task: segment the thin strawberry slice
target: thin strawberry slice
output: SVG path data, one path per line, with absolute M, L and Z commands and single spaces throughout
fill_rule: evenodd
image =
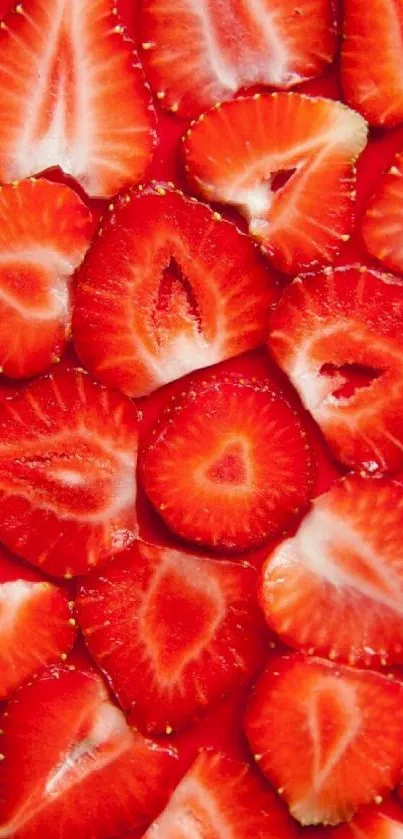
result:
M 334 6 L 332 0 L 300 0 L 297 6 L 293 0 L 223 0 L 182 0 L 174 4 L 166 0 L 142 0 L 142 18 L 143 58 L 149 79 L 162 105 L 184 116 L 194 117 L 215 103 L 232 98 L 239 89 L 258 84 L 281 88 L 288 88 L 306 79 L 320 74 L 332 60 L 337 45 Z
M 401 418 L 401 404 L 403 388 L 403 287 L 401 279 L 359 266 L 326 270 L 295 281 L 287 288 L 272 318 L 269 345 L 274 357 L 292 381 L 305 405 L 318 423 L 338 459 L 351 466 L 362 466 L 369 471 L 397 470 L 403 466 L 403 426 Z
M 403 730 L 403 685 L 374 672 L 353 669 L 317 658 L 309 658 L 296 654 L 275 659 L 260 678 L 250 699 L 246 717 L 246 733 L 263 772 L 279 791 L 290 807 L 291 814 L 303 824 L 329 823 L 333 824 L 350 819 L 357 809 L 394 788 L 400 776 L 403 760 L 401 749 Z
M 127 37 L 116 13 L 116 3 L 110 0 L 25 0 L 4 18 L 0 30 L 0 180 L 9 183 L 56 166 L 75 178 L 90 195 L 111 196 L 123 187 L 141 179 L 151 158 L 154 141 L 154 117 L 149 93 L 131 41 Z
M 192 371 L 218 362 L 264 343 L 267 335 L 270 308 L 278 297 L 276 280 L 255 245 L 231 224 L 205 206 L 164 185 L 153 184 L 141 191 L 122 196 L 103 223 L 101 235 L 95 241 L 80 272 L 75 300 L 74 335 L 76 349 L 86 367 L 107 384 L 118 387 L 130 396 L 141 396 L 168 382 Z
M 403 10 L 400 0 L 371 0 L 371 4 L 364 0 L 344 0 L 344 17 L 341 62 L 341 76 L 346 101 L 366 118 L 371 125 L 388 127 L 396 125 L 403 121 Z
M 312 457 L 305 433 L 295 412 L 271 383 L 222 374 L 191 382 L 162 415 L 145 442 L 140 459 L 140 469 L 144 487 L 150 499 L 168 525 L 183 538 L 225 551 L 243 551 L 262 544 L 286 525 L 309 502 L 314 471 Z
M 47 665 L 66 658 L 73 645 L 76 633 L 72 605 L 68 600 L 66 592 L 59 587 L 43 579 L 34 571 L 11 558 L 4 550 L 0 548 L 0 700 L 7 698 L 22 682 Z
M 400 233 L 403 223 L 403 152 L 397 154 L 390 169 L 381 178 L 375 194 L 368 206 L 362 222 L 362 233 L 367 248 L 370 254 L 375 257 L 389 270 L 403 274 L 403 245 Z
M 214 751 L 202 751 L 188 772 L 174 791 L 166 808 L 145 834 L 143 839 L 196 839 L 244 839 L 249 836 L 255 839 L 296 839 L 296 829 L 282 802 L 256 772 L 249 765 Z
M 384 803 L 367 807 L 353 818 L 350 822 L 333 827 L 305 829 L 304 834 L 311 839 L 344 839 L 399 839 L 403 833 L 403 810 L 394 799 L 390 798 Z
M 8 704 L 3 723 L 2 750 L 4 757 L 0 769 L 0 837 L 20 839 L 39 839 L 56 834 L 59 839 L 69 839 L 73 835 L 78 839 L 109 839 L 137 826 L 146 825 L 163 807 L 174 782 L 175 753 L 148 741 L 128 726 L 123 714 L 110 700 L 101 679 L 92 672 L 53 666 L 32 682 L 22 687 Z
M 42 180 L 26 180 L 13 186 L 3 187 L 0 193 L 0 366 L 6 375 L 12 377 L 28 377 L 44 370 L 64 352 L 70 328 L 70 277 L 83 258 L 93 231 L 92 215 L 75 192 L 66 186 Z
M 126 547 L 137 535 L 136 503 L 137 410 L 127 398 L 96 383 L 83 370 L 60 369 L 36 380 L 10 400 L 4 401 L 0 407 L 0 538 L 13 552 L 49 573 L 68 577 L 83 573 Z
M 401 538 L 403 527 L 403 485 L 388 479 L 351 476 L 334 484 L 328 493 L 315 500 L 312 510 L 302 523 L 294 537 L 280 544 L 266 561 L 261 582 L 261 600 L 268 623 L 289 644 L 321 655 L 375 668 L 386 664 L 403 663 L 403 572 Z
M 161 733 L 178 729 L 196 717 L 217 699 L 252 675 L 261 663 L 265 646 L 261 619 L 256 598 L 256 573 L 253 568 L 219 559 L 206 559 L 169 549 L 138 542 L 135 546 L 110 563 L 105 570 L 89 575 L 80 587 L 77 605 L 79 622 L 91 653 L 108 678 L 123 707 L 133 709 L 132 719 L 148 731 Z
M 276 93 L 243 98 L 228 102 L 204 115 L 189 130 L 183 143 L 187 171 L 196 189 L 210 200 L 226 203 L 236 206 L 248 221 L 250 234 L 260 242 L 264 251 L 280 270 L 291 273 L 314 264 L 331 262 L 351 232 L 355 197 L 355 173 L 353 165 L 365 146 L 367 134 L 366 124 L 360 116 L 339 102 L 292 93 Z

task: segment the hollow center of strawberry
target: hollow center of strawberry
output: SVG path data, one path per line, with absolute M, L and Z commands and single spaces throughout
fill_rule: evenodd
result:
M 201 331 L 201 316 L 197 298 L 191 284 L 183 272 L 175 258 L 171 257 L 168 265 L 163 272 L 159 285 L 155 309 L 153 315 L 154 324 L 156 331 L 156 335 L 162 337 L 167 331 L 178 331 L 178 322 L 180 321 L 183 329 L 187 331 L 196 329 Z
M 248 479 L 248 474 L 245 447 L 240 441 L 229 443 L 209 467 L 206 473 L 207 478 L 214 483 L 223 484 L 228 484 L 234 486 L 242 486 L 246 484 Z
M 326 363 L 321 367 L 320 374 L 334 380 L 336 386 L 333 392 L 333 396 L 338 399 L 344 398 L 350 398 L 355 394 L 357 390 L 368 387 L 378 378 L 381 376 L 384 371 L 370 366 L 353 363 L 344 364 L 339 366 L 331 363 Z
M 272 192 L 277 192 L 287 184 L 296 171 L 296 167 L 293 168 L 280 170 L 272 174 L 270 182 L 270 188 Z

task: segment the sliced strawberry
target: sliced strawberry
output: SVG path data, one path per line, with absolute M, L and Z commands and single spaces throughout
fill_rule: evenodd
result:
M 283 803 L 270 788 L 250 766 L 237 760 L 233 760 L 218 752 L 202 751 L 188 772 L 174 791 L 166 808 L 144 835 L 144 839 L 197 839 L 260 839 L 294 839 L 298 833 Z
M 183 538 L 225 551 L 243 551 L 261 544 L 283 528 L 309 501 L 314 469 L 306 435 L 295 412 L 270 382 L 241 378 L 236 375 L 210 375 L 207 379 L 192 381 L 163 413 L 144 445 L 140 462 L 143 485 L 150 499 L 168 525 Z
M 343 89 L 347 102 L 361 113 L 372 126 L 394 126 L 403 121 L 403 9 L 400 0 L 373 0 L 369 3 L 365 0 L 343 0 L 344 15 L 341 69 Z
M 246 717 L 246 732 L 261 769 L 287 802 L 293 816 L 303 824 L 327 823 L 332 824 L 348 820 L 357 809 L 393 788 L 398 781 L 403 763 L 401 744 L 403 733 L 403 685 L 377 673 L 354 669 L 315 658 L 295 654 L 275 659 L 260 678 L 250 699 Z
M 364 215 L 362 226 L 362 233 L 367 248 L 370 254 L 378 259 L 387 269 L 403 274 L 403 246 L 401 234 L 403 222 L 403 152 L 396 155 L 392 165 L 388 171 L 381 179 L 375 194 Z
M 151 185 L 139 193 L 133 192 L 121 197 L 103 224 L 102 234 L 94 243 L 80 273 L 75 302 L 74 335 L 76 348 L 84 364 L 105 383 L 118 387 L 130 396 L 143 395 L 168 382 L 192 371 L 218 362 L 264 343 L 268 329 L 269 309 L 278 297 L 276 280 L 255 245 L 231 224 L 205 206 L 164 185 Z
M 303 832 L 307 839 L 341 839 L 399 839 L 403 833 L 403 809 L 391 798 L 384 803 L 367 807 L 353 818 L 350 822 L 333 827 L 317 828 L 308 828 Z
M 0 365 L 5 374 L 12 377 L 27 377 L 42 371 L 60 356 L 65 348 L 70 327 L 70 277 L 83 258 L 93 232 L 92 215 L 73 190 L 63 185 L 41 180 L 25 180 L 14 186 L 2 187 L 0 194 Z
M 329 657 L 372 667 L 403 662 L 403 553 L 401 543 L 403 524 L 403 485 L 387 479 L 351 476 L 334 484 L 328 493 L 315 500 L 312 510 L 301 524 L 295 536 L 279 545 L 265 563 L 261 585 L 261 600 L 268 623 L 288 644 Z
M 68 577 L 83 573 L 126 547 L 137 535 L 136 503 L 137 410 L 127 398 L 96 383 L 83 370 L 60 369 L 36 380 L 10 400 L 4 401 L 0 407 L 0 539 L 15 553 L 49 573 Z
M 290 378 L 306 406 L 320 426 L 337 458 L 350 466 L 364 466 L 368 471 L 400 469 L 403 464 L 403 427 L 401 413 L 403 385 L 403 283 L 397 278 L 358 266 L 330 270 L 295 280 L 286 290 L 272 318 L 269 345 L 277 361 Z
M 148 822 L 155 817 L 164 805 L 174 781 L 175 753 L 148 741 L 129 727 L 121 711 L 113 705 L 100 678 L 91 672 L 54 666 L 32 682 L 22 687 L 8 704 L 3 723 L 2 750 L 4 757 L 0 769 L 0 836 L 21 839 L 40 839 L 57 835 L 58 839 L 107 839 Z
M 45 666 L 65 658 L 73 645 L 76 633 L 71 604 L 64 590 L 40 577 L 36 572 L 12 559 L 4 550 L 0 548 L 0 700 L 7 698 L 21 683 Z
M 154 139 L 154 118 L 149 93 L 131 41 L 127 38 L 117 15 L 115 0 L 53 0 L 25 0 L 5 17 L 0 30 L 0 180 L 9 183 L 56 166 L 75 178 L 90 195 L 111 196 L 121 188 L 142 178 L 152 155 Z
M 167 0 L 142 0 L 142 19 L 143 57 L 149 79 L 162 105 L 185 116 L 196 117 L 202 111 L 218 102 L 229 99 L 242 88 L 258 84 L 281 88 L 288 88 L 306 79 L 320 74 L 332 60 L 337 45 L 334 6 L 332 0 L 302 0 L 296 5 L 294 0 L 267 0 L 257 3 L 252 0 L 210 0 L 182 0 L 174 4 Z
M 150 732 L 163 732 L 182 727 L 219 698 L 253 673 L 261 663 L 265 645 L 261 619 L 256 600 L 256 573 L 253 568 L 219 559 L 206 559 L 169 549 L 138 542 L 135 546 L 110 563 L 105 570 L 89 575 L 80 588 L 77 604 L 79 621 L 91 653 L 108 678 L 123 707 L 133 707 L 133 720 Z
M 355 175 L 353 164 L 365 146 L 367 133 L 365 121 L 341 103 L 321 98 L 314 99 L 300 94 L 282 93 L 241 98 L 212 110 L 197 121 L 185 136 L 184 149 L 187 171 L 197 190 L 211 200 L 235 205 L 247 219 L 250 233 L 261 243 L 264 251 L 281 271 L 292 272 L 313 264 L 331 262 L 352 229 Z

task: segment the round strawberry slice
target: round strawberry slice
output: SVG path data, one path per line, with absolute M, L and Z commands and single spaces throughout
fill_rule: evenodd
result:
M 40 577 L 34 570 L 11 558 L 4 550 L 0 548 L 0 700 L 7 698 L 20 684 L 47 665 L 66 658 L 73 645 L 76 636 L 75 621 L 72 614 L 72 606 L 64 590 Z
M 292 815 L 304 825 L 321 823 L 334 824 L 349 820 L 355 811 L 394 788 L 400 777 L 403 761 L 401 750 L 403 731 L 403 685 L 371 671 L 354 669 L 315 658 L 295 655 L 275 658 L 260 678 L 249 701 L 246 717 L 246 733 L 260 768 L 288 803 Z
M 270 382 L 251 380 L 234 375 L 212 375 L 204 380 L 191 382 L 163 413 L 144 445 L 140 460 L 141 477 L 148 496 L 167 524 L 183 538 L 224 551 L 244 551 L 262 544 L 285 527 L 289 522 L 309 501 L 314 470 L 310 450 L 305 433 L 295 412 Z
M 364 468 L 371 472 L 378 470 L 397 470 L 403 466 L 403 426 L 401 412 L 403 388 L 403 282 L 395 277 L 359 266 L 326 270 L 320 273 L 297 279 L 287 288 L 272 318 L 269 345 L 276 360 L 292 381 L 306 407 L 320 426 L 336 457 L 347 465 Z
M 403 549 L 401 541 L 403 526 L 403 485 L 387 479 L 351 476 L 334 484 L 329 492 L 314 501 L 313 508 L 303 521 L 294 537 L 279 545 L 264 566 L 261 584 L 261 600 L 268 623 L 287 643 L 328 657 L 372 667 L 403 662 Z
M 256 597 L 256 573 L 253 568 L 219 559 L 206 559 L 169 549 L 138 542 L 130 549 L 108 564 L 107 568 L 89 575 L 81 586 L 77 600 L 78 618 L 91 653 L 108 678 L 123 707 L 133 709 L 132 719 L 150 732 L 169 732 L 186 724 L 218 698 L 249 677 L 261 664 L 264 651 L 264 631 Z
M 137 537 L 136 500 L 136 467 L 138 432 L 138 416 L 136 408 L 127 398 L 96 383 L 83 370 L 62 368 L 34 381 L 12 398 L 4 401 L 0 407 L 0 538 L 13 552 L 49 573 L 68 577 L 84 573 L 131 543 Z
M 233 205 L 247 218 L 250 234 L 259 241 L 264 251 L 276 267 L 289 274 L 301 269 L 334 261 L 342 243 L 348 239 L 352 228 L 355 197 L 355 177 L 354 164 L 366 145 L 367 127 L 362 117 L 339 102 L 292 93 L 276 93 L 240 98 L 226 103 L 200 117 L 188 131 L 184 141 L 185 163 L 192 185 L 209 200 Z
M 267 336 L 270 308 L 279 295 L 275 278 L 256 247 L 247 237 L 203 204 L 163 185 L 152 185 L 141 191 L 122 196 L 103 223 L 101 235 L 96 239 L 80 272 L 75 299 L 74 338 L 76 349 L 86 367 L 107 384 L 118 387 L 129 396 L 139 397 L 190 372 L 216 363 L 262 344 Z
M 362 234 L 369 253 L 376 258 L 388 269 L 399 274 L 403 274 L 403 245 L 401 233 L 403 222 L 403 151 L 395 157 L 392 165 L 380 180 L 379 185 L 365 213 L 362 224 Z
M 23 686 L 9 703 L 2 723 L 3 729 L 1 743 L 3 761 L 0 767 L 1 798 L 0 803 L 0 836 L 22 839 L 40 839 L 57 834 L 58 839 L 109 839 L 131 829 L 147 825 L 163 808 L 175 780 L 176 770 L 175 752 L 157 746 L 129 727 L 122 712 L 112 703 L 100 678 L 92 672 L 71 667 L 51 667 L 32 682 Z

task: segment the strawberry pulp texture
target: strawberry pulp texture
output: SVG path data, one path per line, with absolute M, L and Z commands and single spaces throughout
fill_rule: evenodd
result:
M 247 692 L 243 689 L 234 693 L 194 726 L 171 741 L 180 748 L 181 772 L 187 771 L 201 746 L 217 748 L 236 758 L 250 759 L 243 730 L 243 721 Z M 341 265 L 359 261 L 368 266 L 375 266 L 375 262 L 367 252 L 360 232 L 361 218 L 382 174 L 390 165 L 396 152 L 403 148 L 403 125 L 393 130 L 371 132 L 368 145 L 361 158 L 358 167 L 357 217 L 355 231 L 351 239 L 342 249 L 335 264 Z M 189 122 L 162 112 L 157 103 L 159 141 L 148 177 L 163 181 L 172 180 L 178 186 L 186 188 L 180 162 L 180 140 Z M 284 385 L 287 395 L 291 394 L 292 404 L 304 414 L 290 388 L 269 360 L 265 349 L 222 364 L 220 370 L 247 375 L 265 376 L 275 374 Z M 336 467 L 317 430 L 304 415 L 305 421 L 312 430 L 312 438 L 319 465 L 315 495 L 325 491 L 336 477 L 344 473 L 342 468 Z M 183 386 L 183 380 L 171 384 L 147 398 L 138 402 L 143 414 L 141 433 L 143 437 L 172 396 Z M 151 541 L 163 541 L 173 544 L 172 536 L 164 528 L 144 498 L 140 497 L 139 504 L 140 533 L 142 537 Z M 336 64 L 324 77 L 301 85 L 298 89 L 304 93 L 342 99 L 339 70 Z M 140 0 L 117 0 L 118 9 L 129 34 L 135 41 Z M 108 202 L 83 197 L 96 218 L 106 210 Z M 0 400 L 19 388 L 6 380 L 0 382 Z M 259 567 L 268 552 L 266 545 L 263 550 L 248 556 L 248 560 Z M 245 231 L 245 223 L 235 210 L 223 213 Z M 15 5 L 14 0 L 0 0 L 0 17 Z M 57 171 L 46 176 L 58 181 L 64 181 L 63 176 Z M 126 834 L 125 839 L 140 839 L 142 832 Z

